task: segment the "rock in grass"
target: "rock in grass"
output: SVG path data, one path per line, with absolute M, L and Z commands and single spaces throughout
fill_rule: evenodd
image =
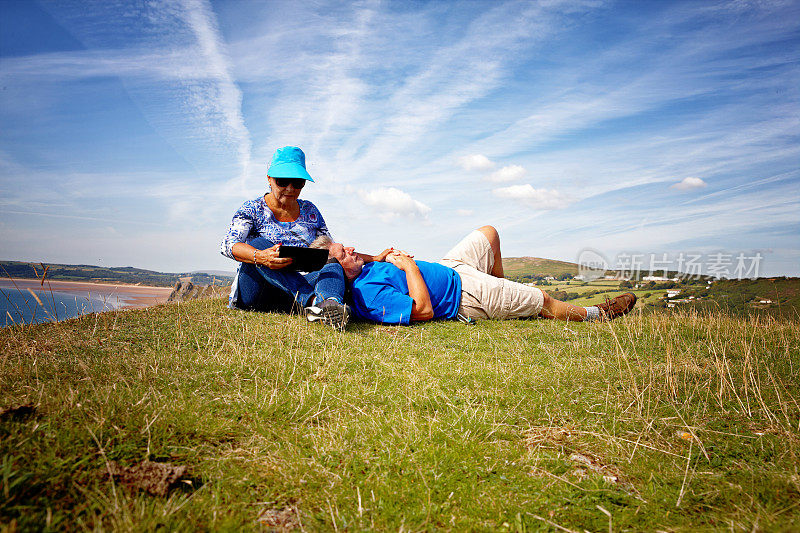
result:
M 229 287 L 224 287 L 212 285 L 202 286 L 196 286 L 190 281 L 183 281 L 178 280 L 167 300 L 169 302 L 185 302 L 196 299 L 215 298 L 225 296 L 229 291 Z
M 292 506 L 288 506 L 282 509 L 266 509 L 261 512 L 256 521 L 277 531 L 283 532 L 297 529 L 300 525 L 299 514 L 296 508 Z
M 0 409 L 0 420 L 23 420 L 32 416 L 36 413 L 37 407 L 32 403 L 24 404 Z
M 156 496 L 165 496 L 179 481 L 186 474 L 187 466 L 177 466 L 167 463 L 158 463 L 145 460 L 135 466 L 124 467 L 113 461 L 109 462 L 108 469 L 105 473 L 107 477 L 109 472 L 120 485 L 136 490 L 142 490 Z

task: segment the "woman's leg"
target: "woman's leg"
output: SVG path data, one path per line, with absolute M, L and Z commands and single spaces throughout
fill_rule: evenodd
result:
M 314 288 L 314 295 L 306 308 L 306 317 L 310 322 L 320 321 L 340 331 L 344 330 L 349 320 L 351 313 L 350 307 L 344 304 L 345 278 L 342 266 L 338 262 L 326 264 L 321 270 L 306 274 L 305 279 Z
M 331 298 L 335 300 L 340 304 L 344 303 L 345 283 L 345 278 L 343 270 L 339 263 L 328 263 L 319 271 L 309 273 L 305 275 L 305 279 L 314 289 L 314 294 L 316 297 L 316 303 L 320 303 Z
M 244 263 L 239 268 L 237 306 L 246 309 L 291 311 L 294 306 L 305 307 L 308 301 L 314 294 L 314 288 L 303 276 L 296 272 L 281 270 L 272 270 L 264 266 Z M 273 243 L 262 237 L 258 237 L 247 242 L 252 246 L 261 250 L 271 247 Z
M 291 312 L 295 302 L 294 296 L 272 284 L 265 281 L 263 276 L 253 264 L 241 263 L 237 280 L 237 291 L 235 307 L 240 309 L 262 311 L 274 311 Z

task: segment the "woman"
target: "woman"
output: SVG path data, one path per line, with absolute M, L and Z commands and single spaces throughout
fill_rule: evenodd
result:
M 304 309 L 309 321 L 321 320 L 339 330 L 344 329 L 349 319 L 351 309 L 343 303 L 345 285 L 342 267 L 336 262 L 327 263 L 321 270 L 303 275 L 286 270 L 293 259 L 279 257 L 280 244 L 308 247 L 316 238 L 324 236 L 331 237 L 322 215 L 313 203 L 298 198 L 305 183 L 314 181 L 306 170 L 304 152 L 297 147 L 287 146 L 276 151 L 267 173 L 270 189 L 264 196 L 245 202 L 234 215 L 227 233 L 219 247 L 222 254 L 241 263 L 234 281 L 229 300 L 229 307 L 233 308 L 266 311 L 290 311 L 297 306 Z

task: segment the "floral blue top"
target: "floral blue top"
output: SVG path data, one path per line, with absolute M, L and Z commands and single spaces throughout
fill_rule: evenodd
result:
M 300 213 L 297 219 L 291 222 L 281 222 L 276 220 L 262 196 L 243 204 L 234 215 L 227 232 L 220 245 L 221 254 L 233 259 L 232 248 L 234 244 L 248 241 L 260 235 L 276 244 L 307 247 L 316 238 L 321 235 L 326 235 L 330 237 L 330 233 L 320 212 L 312 202 L 298 199 Z
M 300 213 L 297 219 L 291 222 L 283 222 L 277 221 L 262 196 L 244 203 L 234 215 L 227 232 L 220 245 L 220 252 L 227 257 L 234 259 L 232 252 L 233 245 L 240 242 L 247 242 L 255 237 L 262 236 L 276 244 L 308 247 L 316 237 L 323 235 L 331 236 L 321 214 L 314 204 L 309 201 L 298 199 Z M 236 308 L 237 304 L 238 284 L 238 268 L 237 273 L 234 277 L 229 298 L 229 307 Z

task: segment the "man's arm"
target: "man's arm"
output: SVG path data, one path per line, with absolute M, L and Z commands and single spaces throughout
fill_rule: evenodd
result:
M 424 321 L 432 319 L 434 314 L 429 292 L 427 286 L 415 261 L 411 257 L 400 252 L 393 252 L 386 255 L 386 260 L 396 266 L 405 273 L 410 296 L 413 301 L 411 315 L 411 321 Z
M 393 248 L 388 248 L 383 251 L 377 255 L 372 255 L 360 252 L 356 252 L 359 257 L 366 263 L 375 262 L 381 262 L 385 261 L 387 256 L 393 251 Z
M 383 250 L 380 254 L 375 255 L 365 254 L 367 253 L 355 252 L 365 263 L 374 262 L 383 262 L 387 260 L 387 256 L 392 253 L 399 253 L 407 256 L 413 259 L 414 255 L 407 252 L 403 250 L 396 250 L 392 247 Z

